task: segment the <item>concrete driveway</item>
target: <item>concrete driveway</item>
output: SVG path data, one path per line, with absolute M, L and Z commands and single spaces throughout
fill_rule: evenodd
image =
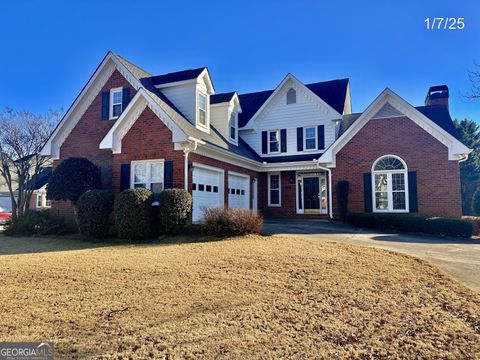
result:
M 470 240 L 451 238 L 434 237 L 425 235 L 384 233 L 366 229 L 360 229 L 338 223 L 319 220 L 290 220 L 281 219 L 277 220 L 264 220 L 264 232 L 270 234 L 293 235 L 299 235 L 320 240 L 340 242 L 364 246 L 381 248 L 400 252 L 418 257 L 429 261 L 435 264 L 458 280 L 475 290 L 480 292 L 480 240 Z

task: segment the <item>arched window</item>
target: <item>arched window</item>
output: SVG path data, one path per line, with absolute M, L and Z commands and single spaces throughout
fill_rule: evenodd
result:
M 296 90 L 292 88 L 290 88 L 287 92 L 286 99 L 286 103 L 289 104 L 295 104 L 296 102 Z
M 399 157 L 392 155 L 386 155 L 376 160 L 373 165 L 372 170 L 373 210 L 379 212 L 409 212 L 408 201 L 408 186 L 407 167 L 405 162 Z

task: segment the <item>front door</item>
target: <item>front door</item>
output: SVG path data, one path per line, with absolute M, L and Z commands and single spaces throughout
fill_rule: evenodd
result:
M 304 213 L 319 213 L 320 207 L 320 191 L 319 176 L 313 177 L 303 177 L 303 187 Z

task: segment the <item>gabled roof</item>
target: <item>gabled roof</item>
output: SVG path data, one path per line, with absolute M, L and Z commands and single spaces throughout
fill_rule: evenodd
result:
M 451 118 L 448 110 L 445 106 L 441 105 L 432 105 L 428 106 L 420 106 L 414 107 L 424 115 L 451 135 L 457 138 L 457 132 L 454 126 L 453 122 Z M 352 114 L 344 115 L 341 122 L 338 136 L 341 136 L 363 113 L 354 113 Z
M 231 101 L 235 94 L 235 92 L 226 92 L 228 93 L 223 93 L 211 95 L 210 98 L 210 104 L 214 104 L 223 103 Z
M 336 111 L 341 114 L 343 113 L 348 88 L 349 78 L 341 79 L 314 83 L 305 85 L 306 87 Z M 243 111 L 241 115 L 239 115 L 239 128 L 244 127 L 263 105 L 274 92 L 276 90 L 265 90 L 265 91 L 243 94 L 239 95 L 240 102 Z
M 449 160 L 461 161 L 466 159 L 471 150 L 462 143 L 453 135 L 440 125 L 444 119 L 440 120 L 440 124 L 428 117 L 418 109 L 417 109 L 387 87 L 367 108 L 363 113 L 356 117 L 357 113 L 347 117 L 351 122 L 350 126 L 344 130 L 336 140 L 324 153 L 318 161 L 320 163 L 331 164 L 328 166 L 335 166 L 336 159 L 336 155 L 372 118 L 376 118 L 376 116 L 385 105 L 389 106 L 398 112 L 399 116 L 406 116 L 442 143 L 448 148 L 448 156 Z M 431 114 L 435 112 L 429 109 L 425 111 Z
M 427 117 L 433 121 L 439 126 L 456 138 L 458 136 L 457 132 L 455 128 L 449 112 L 445 106 L 441 105 L 432 105 L 428 106 L 422 106 L 414 107 Z
M 151 77 L 151 81 L 153 85 L 160 85 L 170 83 L 195 79 L 205 70 L 208 68 L 202 66 L 201 68 L 191 69 L 169 73 Z
M 28 182 L 27 187 L 28 188 L 32 190 L 36 190 L 40 189 L 48 183 L 53 172 L 53 168 L 51 167 L 46 167 L 38 174 L 34 177 Z

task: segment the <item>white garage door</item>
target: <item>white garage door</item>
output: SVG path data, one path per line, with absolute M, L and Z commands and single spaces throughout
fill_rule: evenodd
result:
M 223 178 L 224 174 L 221 170 L 216 170 L 213 168 L 207 168 L 199 167 L 194 165 L 193 173 L 192 190 L 193 202 L 192 221 L 197 222 L 202 220 L 203 216 L 203 211 L 205 208 L 222 206 L 224 205 Z
M 231 208 L 241 208 L 248 209 L 250 208 L 249 199 L 249 176 L 243 176 L 240 174 L 235 174 L 229 173 L 228 178 L 228 206 Z

